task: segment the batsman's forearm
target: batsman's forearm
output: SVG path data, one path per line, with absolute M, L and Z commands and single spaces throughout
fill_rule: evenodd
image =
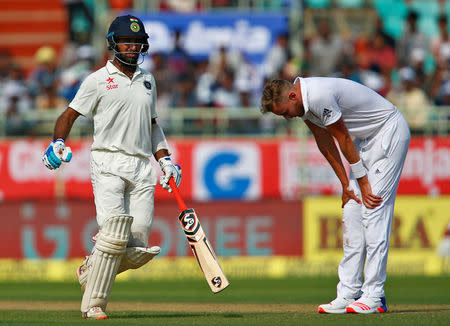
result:
M 57 119 L 54 130 L 53 139 L 56 140 L 56 139 L 61 138 L 65 140 L 69 134 L 72 127 L 73 123 L 62 115 Z
M 53 140 L 60 138 L 65 140 L 68 136 L 72 127 L 74 122 L 79 115 L 78 113 L 73 113 L 77 111 L 75 111 L 69 108 L 61 114 L 58 118 L 55 124 L 53 136 Z
M 154 156 L 157 162 L 160 158 L 164 157 L 169 156 L 170 156 L 170 154 L 168 150 L 166 149 L 162 149 L 158 150 L 155 154 L 154 152 Z

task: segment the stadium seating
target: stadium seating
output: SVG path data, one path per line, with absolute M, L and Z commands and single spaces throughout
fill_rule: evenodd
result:
M 330 0 L 307 0 L 306 2 L 306 6 L 310 8 L 320 9 L 322 8 L 326 8 L 330 6 Z
M 410 5 L 411 9 L 416 11 L 422 17 L 428 17 L 436 19 L 439 16 L 440 12 L 440 8 L 438 2 L 435 0 L 426 0 L 428 1 L 420 0 L 413 0 Z
M 394 16 L 389 16 L 384 18 L 383 21 L 383 27 L 386 33 L 387 33 L 394 38 L 397 39 L 403 34 L 405 23 L 403 18 L 393 15 Z
M 35 52 L 43 45 L 52 46 L 58 53 L 63 46 L 67 38 L 68 20 L 66 10 L 63 1 L 45 0 L 36 1 L 34 0 L 2 0 L 0 8 L 0 48 L 8 51 L 15 59 L 15 61 L 27 71 L 35 64 L 34 59 Z
M 373 0 L 373 5 L 374 7 L 377 11 L 379 15 L 383 18 L 394 16 L 405 18 L 409 11 L 409 9 L 406 3 L 402 0 Z
M 364 0 L 336 0 L 337 4 L 338 7 L 343 8 L 360 8 L 364 6 Z
M 437 20 L 435 17 L 425 16 L 420 16 L 419 20 L 418 21 L 418 28 L 421 32 L 429 37 L 433 37 L 439 33 L 439 29 L 437 24 Z

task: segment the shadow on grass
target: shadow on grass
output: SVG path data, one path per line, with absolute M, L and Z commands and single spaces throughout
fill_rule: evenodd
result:
M 150 314 L 134 313 L 124 313 L 119 315 L 115 314 L 109 317 L 116 319 L 141 319 L 145 318 L 149 319 L 168 318 L 182 318 L 203 317 L 214 316 L 216 317 L 221 316 L 225 318 L 243 318 L 244 316 L 243 314 L 231 313 L 220 314 L 200 313 L 166 313 L 154 314 L 148 313 Z
M 414 309 L 392 310 L 388 312 L 392 314 L 401 313 L 418 313 L 437 312 L 450 312 L 450 307 L 446 308 L 442 307 L 443 308 L 428 308 Z

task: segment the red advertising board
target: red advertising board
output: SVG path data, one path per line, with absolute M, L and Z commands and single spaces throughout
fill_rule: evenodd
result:
M 222 200 L 259 200 L 268 198 L 289 200 L 299 198 L 299 193 L 325 195 L 341 193 L 339 181 L 318 149 L 313 139 L 300 140 L 293 138 L 263 140 L 250 139 L 240 140 L 214 140 L 196 139 L 184 140 L 178 139 L 170 141 L 174 160 L 183 166 L 182 192 L 186 198 L 199 201 Z M 13 141 L 0 141 L 0 200 L 23 200 L 64 198 L 69 199 L 93 199 L 89 164 L 91 140 L 69 141 L 74 153 L 72 161 L 53 171 L 46 169 L 42 163 L 42 155 L 48 143 L 41 140 L 15 140 Z M 400 183 L 398 193 L 422 195 L 450 194 L 450 138 L 438 137 L 413 137 L 411 142 Z M 157 187 L 156 200 L 165 200 L 171 198 L 168 193 Z M 161 171 L 158 164 L 152 159 L 157 171 Z
M 82 257 L 88 253 L 93 245 L 91 238 L 97 231 L 97 224 L 95 218 L 95 208 L 93 202 L 85 200 L 73 201 L 38 201 L 32 202 L 12 201 L 0 203 L 0 258 L 75 258 Z M 303 256 L 302 237 L 302 206 L 300 202 L 268 201 L 251 202 L 232 202 L 196 203 L 192 205 L 198 215 L 203 228 L 219 256 L 269 256 L 273 255 L 294 256 Z M 191 255 L 185 236 L 182 232 L 177 218 L 179 213 L 178 207 L 173 200 L 157 202 L 155 209 L 155 216 L 149 241 L 151 245 L 159 245 L 162 249 L 161 256 L 182 256 Z

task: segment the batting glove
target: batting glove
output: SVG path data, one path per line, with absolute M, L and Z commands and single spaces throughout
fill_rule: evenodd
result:
M 59 139 L 52 141 L 47 148 L 42 159 L 43 163 L 47 168 L 52 170 L 57 168 L 61 165 L 61 161 L 68 162 L 72 159 L 72 152 L 70 147 L 66 147 L 63 139 L 59 138 Z
M 166 156 L 167 157 L 160 158 L 158 161 L 164 174 L 160 178 L 160 185 L 170 193 L 172 192 L 172 190 L 169 184 L 169 181 L 172 176 L 178 188 L 181 182 L 181 168 L 178 164 L 176 165 L 173 164 L 170 157 Z

